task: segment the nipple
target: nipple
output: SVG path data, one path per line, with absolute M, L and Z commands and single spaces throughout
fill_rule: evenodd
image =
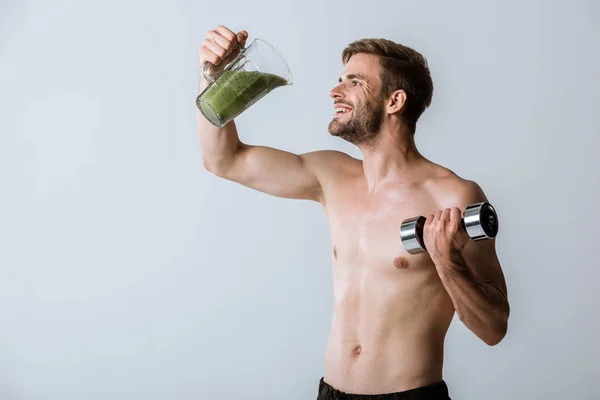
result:
M 409 264 L 407 259 L 402 257 L 396 257 L 394 260 L 394 266 L 399 269 L 403 269 L 407 268 Z

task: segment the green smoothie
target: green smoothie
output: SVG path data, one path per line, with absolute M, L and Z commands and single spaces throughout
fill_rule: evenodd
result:
M 230 121 L 265 95 L 270 91 L 278 87 L 289 84 L 286 80 L 274 74 L 251 71 L 234 71 L 228 70 L 221 75 L 218 80 L 205 90 L 202 94 L 198 96 L 197 104 L 205 116 L 215 124 L 220 125 Z

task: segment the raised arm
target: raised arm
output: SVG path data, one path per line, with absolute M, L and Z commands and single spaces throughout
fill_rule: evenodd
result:
M 322 201 L 323 195 L 318 170 L 328 156 L 339 152 L 327 151 L 317 151 L 298 155 L 284 151 L 262 146 L 253 146 L 240 142 L 234 120 L 220 128 L 213 125 L 197 110 L 200 144 L 205 168 L 218 176 L 278 197 Z M 201 64 L 208 62 L 221 68 L 233 60 L 244 45 L 248 35 L 244 30 L 236 34 L 222 25 L 215 30 L 209 31 L 199 51 Z M 201 75 L 200 93 L 208 84 Z
M 247 145 L 240 142 L 237 150 L 227 162 L 214 167 L 206 167 L 216 175 L 262 192 L 283 198 L 312 200 L 320 202 L 323 200 L 323 192 L 319 178 L 318 165 L 327 152 L 323 151 L 318 151 L 299 155 L 268 147 Z

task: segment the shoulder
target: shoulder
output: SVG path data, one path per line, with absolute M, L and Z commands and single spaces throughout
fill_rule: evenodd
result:
M 440 209 L 447 208 L 457 207 L 463 210 L 469 205 L 481 202 L 486 202 L 488 200 L 482 188 L 477 182 L 460 176 L 448 169 L 440 166 L 434 177 L 430 182 L 430 191 L 435 198 L 440 208 Z
M 314 173 L 318 180 L 324 197 L 323 202 L 325 198 L 330 199 L 342 193 L 347 193 L 348 188 L 355 186 L 356 181 L 362 176 L 362 161 L 351 156 L 343 152 L 332 150 L 320 150 L 302 154 L 305 165 Z

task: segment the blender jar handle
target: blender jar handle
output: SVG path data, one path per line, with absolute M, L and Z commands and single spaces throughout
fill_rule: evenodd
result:
M 212 77 L 208 71 L 208 70 L 212 65 L 213 64 L 207 61 L 204 66 L 203 69 L 203 75 L 206 80 L 211 84 L 215 82 L 215 78 Z

